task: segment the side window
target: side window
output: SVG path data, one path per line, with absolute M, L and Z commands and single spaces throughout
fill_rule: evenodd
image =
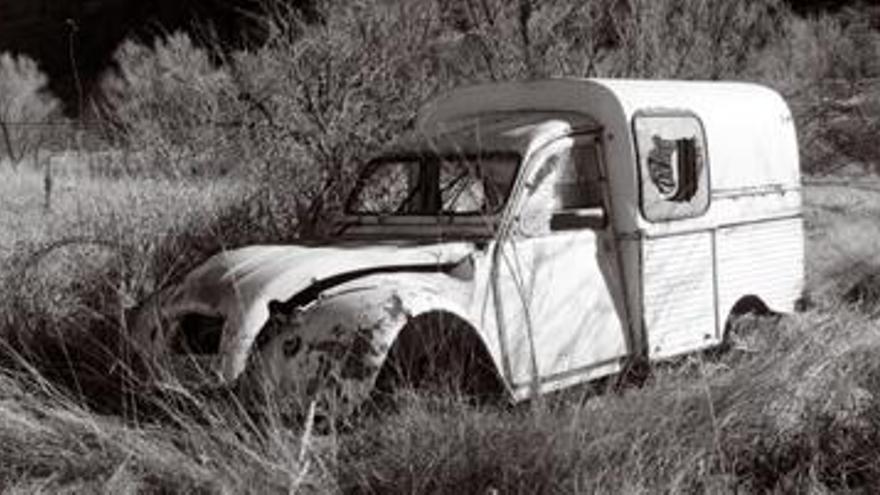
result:
M 601 177 L 599 165 L 599 156 L 597 147 L 591 143 L 562 147 L 547 156 L 525 186 L 525 198 L 520 211 L 518 233 L 525 237 L 533 237 L 550 234 L 553 230 L 559 230 L 558 215 L 590 209 L 601 209 L 603 205 Z
M 601 178 L 599 164 L 598 147 L 591 145 L 578 145 L 572 148 L 565 167 L 561 169 L 559 179 L 555 187 L 559 198 L 561 211 L 602 207 L 602 197 Z
M 637 147 L 641 188 L 640 193 L 641 210 L 645 218 L 651 222 L 694 217 L 706 212 L 709 201 L 708 160 L 703 129 L 699 119 L 691 114 L 681 114 L 637 115 L 634 119 L 634 131 Z

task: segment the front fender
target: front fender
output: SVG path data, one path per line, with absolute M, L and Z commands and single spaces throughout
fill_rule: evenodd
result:
M 361 279 L 336 287 L 308 306 L 289 314 L 273 311 L 254 347 L 247 374 L 259 376 L 262 386 L 302 407 L 319 397 L 344 411 L 351 411 L 368 397 L 391 346 L 411 319 L 430 312 L 444 312 L 456 316 L 476 330 L 478 326 L 469 317 L 465 304 L 470 300 L 468 284 L 443 274 L 388 274 Z

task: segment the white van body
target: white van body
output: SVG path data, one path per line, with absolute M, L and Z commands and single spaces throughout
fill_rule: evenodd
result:
M 616 373 L 632 359 L 664 359 L 720 345 L 729 316 L 744 304 L 759 304 L 778 312 L 792 311 L 802 291 L 804 254 L 798 151 L 793 119 L 783 99 L 771 89 L 746 83 L 572 79 L 480 85 L 454 91 L 423 108 L 413 138 L 403 141 L 390 153 L 409 161 L 428 152 L 438 156 L 466 155 L 497 164 L 476 174 L 485 183 L 470 203 L 489 202 L 488 182 L 509 183 L 496 210 L 482 205 L 479 215 L 429 209 L 430 197 L 418 211 L 351 211 L 344 235 L 337 242 L 316 246 L 256 246 L 218 254 L 157 300 L 138 320 L 138 335 L 158 354 L 169 354 L 182 333 L 184 315 L 197 314 L 219 319 L 216 349 L 189 357 L 218 381 L 233 382 L 250 366 L 282 393 L 311 397 L 326 385 L 355 403 L 367 395 L 394 344 L 421 315 L 440 313 L 453 316 L 479 340 L 511 397 L 517 400 Z M 368 174 L 355 185 L 354 195 L 381 182 Z M 464 188 L 451 201 L 476 190 Z M 153 331 L 159 321 L 169 323 L 159 332 Z

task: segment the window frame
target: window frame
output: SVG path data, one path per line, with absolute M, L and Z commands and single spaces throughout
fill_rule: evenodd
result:
M 643 219 L 649 223 L 656 224 L 701 217 L 708 211 L 712 204 L 711 183 L 711 162 L 708 143 L 708 138 L 703 120 L 693 111 L 681 109 L 663 109 L 661 110 L 638 110 L 633 114 L 630 124 L 630 131 L 632 135 L 632 144 L 634 152 L 637 181 L 639 211 Z M 703 161 L 703 173 L 705 174 L 706 196 L 705 204 L 700 208 L 691 210 L 688 214 L 657 218 L 648 215 L 645 209 L 646 204 L 644 194 L 646 177 L 643 172 L 642 160 L 637 129 L 637 121 L 641 118 L 689 118 L 695 121 L 701 133 Z M 698 188 L 702 181 L 698 181 Z
M 473 218 L 487 217 L 494 218 L 500 217 L 513 201 L 517 178 L 523 167 L 523 159 L 521 154 L 515 151 L 501 150 L 485 150 L 487 151 L 455 153 L 466 159 L 477 159 L 510 158 L 515 168 L 505 201 L 501 203 L 492 212 L 439 212 L 435 214 L 431 214 L 404 212 L 386 213 L 372 212 L 361 212 L 353 210 L 353 205 L 368 180 L 384 163 L 398 161 L 416 161 L 428 158 L 441 158 L 452 154 L 444 154 L 431 151 L 420 151 L 391 153 L 378 156 L 367 161 L 357 174 L 354 185 L 348 194 L 343 207 L 343 213 L 350 216 L 361 217 L 387 217 L 410 218 L 438 217 Z
M 523 172 L 523 181 L 515 204 L 510 205 L 515 208 L 512 221 L 518 226 L 512 229 L 515 237 L 521 239 L 531 239 L 560 234 L 574 230 L 584 230 L 601 231 L 607 229 L 610 223 L 610 212 L 611 208 L 609 195 L 607 189 L 609 187 L 605 161 L 604 146 L 602 142 L 600 133 L 592 133 L 576 132 L 557 137 L 541 146 L 533 152 L 529 158 L 529 162 Z M 561 142 L 566 140 L 570 141 L 569 152 L 573 152 L 577 146 L 579 140 L 585 141 L 588 137 L 595 149 L 596 165 L 598 169 L 603 190 L 601 198 L 601 207 L 605 213 L 602 226 L 597 228 L 583 227 L 579 229 L 553 229 L 551 223 L 553 216 L 562 213 L 596 209 L 594 207 L 586 208 L 571 208 L 555 210 L 549 215 L 547 232 L 538 234 L 525 234 L 519 226 L 519 220 L 530 196 L 530 188 L 528 183 L 532 175 L 536 175 L 541 168 L 546 165 L 548 158 L 558 151 Z M 541 159 L 541 163 L 535 162 Z M 545 176 L 542 180 L 546 180 Z

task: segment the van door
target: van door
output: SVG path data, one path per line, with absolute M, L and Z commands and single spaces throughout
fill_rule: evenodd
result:
M 532 387 L 540 381 L 540 391 L 546 391 L 618 371 L 620 358 L 627 354 L 623 297 L 616 252 L 610 227 L 608 201 L 598 136 L 584 135 L 555 140 L 534 154 L 527 166 L 524 185 L 515 199 L 517 208 L 512 227 L 498 245 L 495 256 L 496 305 L 502 309 L 511 379 L 515 387 Z

